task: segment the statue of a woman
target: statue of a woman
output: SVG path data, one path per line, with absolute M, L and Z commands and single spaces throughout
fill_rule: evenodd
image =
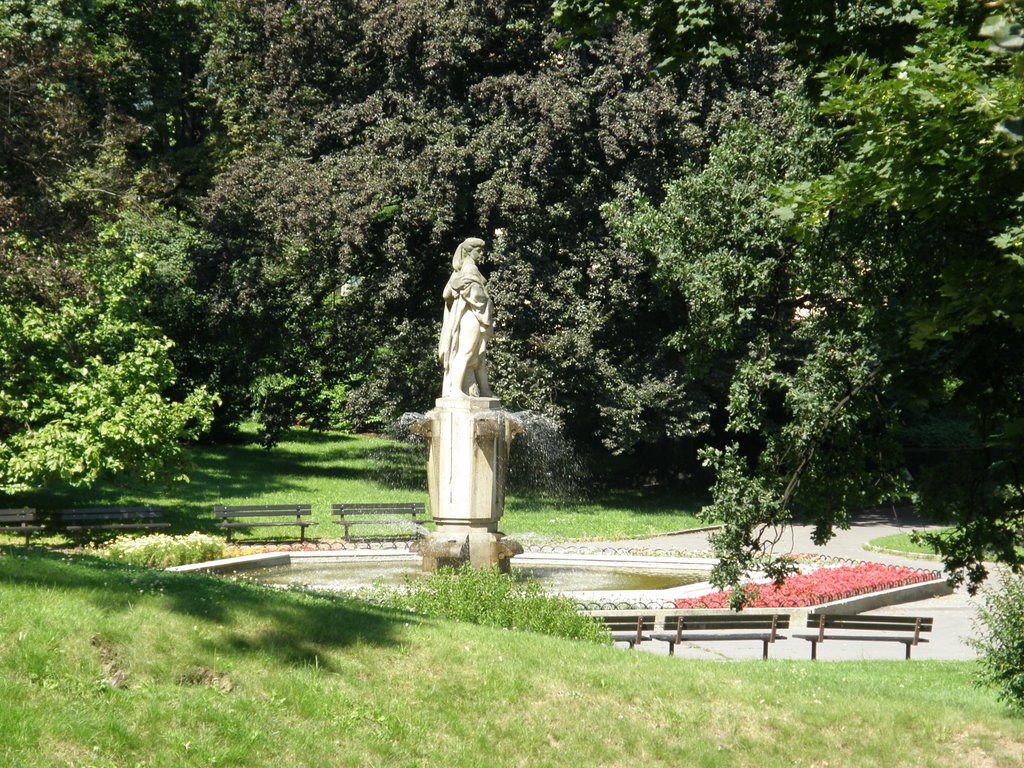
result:
M 455 251 L 452 264 L 453 272 L 443 291 L 445 308 L 438 353 L 444 369 L 442 397 L 493 397 L 488 381 L 485 355 L 487 342 L 493 334 L 493 304 L 486 291 L 484 279 L 477 266 L 483 255 L 484 241 L 477 238 L 469 238 L 462 242 Z

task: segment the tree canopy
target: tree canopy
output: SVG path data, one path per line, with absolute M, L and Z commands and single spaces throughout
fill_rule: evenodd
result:
M 377 430 L 404 411 L 428 408 L 441 382 L 434 350 L 450 253 L 465 236 L 481 236 L 498 325 L 490 352 L 493 383 L 508 407 L 534 409 L 557 419 L 582 449 L 636 480 L 711 485 L 708 517 L 724 520 L 717 579 L 730 583 L 755 566 L 782 577 L 788 566 L 775 534 L 793 516 L 813 522 L 822 541 L 858 507 L 912 501 L 955 527 L 939 544 L 954 576 L 981 579 L 985 557 L 1021 565 L 1024 349 L 1024 232 L 1019 164 L 1022 136 L 1019 7 L 1009 0 L 987 9 L 966 0 L 775 0 L 771 2 L 556 0 L 552 3 L 399 0 L 381 7 L 358 0 L 108 0 L 104 2 L 0 0 L 0 254 L 4 267 L 0 313 L 0 491 L 8 494 L 55 479 L 88 483 L 104 472 L 131 470 L 151 477 L 172 463 L 179 441 L 255 418 L 269 447 L 290 424 Z

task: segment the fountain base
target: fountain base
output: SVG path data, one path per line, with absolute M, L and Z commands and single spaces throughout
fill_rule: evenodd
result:
M 462 531 L 455 532 L 439 530 L 431 533 L 411 546 L 411 550 L 421 555 L 423 572 L 431 572 L 444 567 L 459 568 L 466 564 L 482 569 L 495 567 L 502 573 L 509 573 L 511 558 L 523 552 L 523 547 L 519 542 L 505 537 L 500 533 L 482 530 Z
M 428 485 L 431 511 L 436 530 L 414 546 L 423 559 L 423 570 L 429 572 L 441 567 L 459 567 L 467 563 L 477 568 L 495 567 L 504 572 L 509 571 L 509 559 L 523 551 L 521 545 L 504 537 L 496 528 L 503 512 L 510 442 L 522 430 L 501 407 L 497 397 L 438 398 L 435 407 L 412 430 L 426 440 Z

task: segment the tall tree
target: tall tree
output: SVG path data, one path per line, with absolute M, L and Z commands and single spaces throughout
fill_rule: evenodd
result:
M 635 244 L 658 255 L 663 284 L 685 297 L 689 319 L 680 337 L 692 359 L 724 367 L 728 390 L 724 432 L 703 455 L 717 475 L 710 512 L 728 523 L 716 542 L 724 559 L 716 578 L 734 584 L 749 568 L 760 567 L 782 577 L 788 565 L 774 548 L 776 529 L 796 514 L 817 523 L 817 540 L 826 540 L 856 506 L 914 497 L 926 512 L 954 523 L 953 535 L 936 538 L 952 578 L 980 582 L 989 556 L 1019 567 L 1024 522 L 1021 365 L 1024 271 L 1019 251 L 1021 183 L 1015 168 L 1015 122 L 1022 86 L 1009 61 L 991 56 L 977 36 L 983 20 L 976 4 L 937 0 L 916 4 L 912 13 L 890 19 L 913 44 L 874 57 L 871 38 L 847 38 L 846 50 L 806 92 L 820 99 L 821 126 L 835 150 L 818 166 L 799 159 L 800 130 L 781 140 L 749 133 L 741 150 L 731 138 L 719 147 L 699 176 L 671 184 L 665 206 L 641 211 L 623 227 Z M 1013 49 L 1011 26 L 989 21 L 989 32 Z M 814 3 L 778 3 L 778 9 L 813 8 Z M 780 44 L 787 43 L 784 24 L 776 27 Z
M 483 269 L 490 279 L 499 324 L 491 352 L 495 383 L 509 405 L 536 408 L 557 416 L 579 436 L 598 435 L 609 449 L 622 452 L 700 429 L 703 409 L 678 386 L 673 354 L 659 343 L 672 311 L 649 288 L 649 267 L 610 239 L 599 211 L 602 204 L 639 189 L 656 196 L 654 179 L 703 147 L 696 115 L 672 79 L 649 80 L 651 62 L 643 39 L 626 28 L 588 50 L 562 51 L 544 5 L 499 2 L 395 3 L 382 10 L 365 3 L 312 1 L 232 4 L 220 23 L 221 35 L 206 62 L 210 91 L 235 152 L 204 204 L 205 225 L 223 244 L 203 268 L 222 328 L 257 326 L 249 343 L 229 352 L 241 399 L 248 392 L 289 407 L 292 417 L 338 406 L 356 428 L 432 403 L 440 380 L 434 355 L 442 289 L 453 249 L 467 235 L 482 235 L 489 243 Z
M 0 123 L 0 381 L 0 494 L 20 493 L 54 481 L 89 485 L 102 474 L 128 472 L 147 478 L 177 473 L 182 440 L 191 439 L 209 423 L 214 398 L 204 389 L 176 384 L 171 342 L 145 317 L 149 310 L 142 294 L 147 275 L 161 271 L 152 253 L 129 230 L 128 221 L 165 221 L 182 195 L 182 178 L 202 184 L 193 164 L 201 134 L 190 89 L 203 41 L 197 31 L 204 4 L 162 0 L 146 3 L 31 2 L 0 0 L 0 88 L 5 111 Z

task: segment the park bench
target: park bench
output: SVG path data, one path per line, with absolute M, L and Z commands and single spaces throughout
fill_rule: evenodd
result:
M 786 637 L 777 633 L 789 627 L 790 619 L 789 614 L 757 614 L 749 613 L 703 614 L 688 613 L 666 616 L 664 623 L 664 631 L 652 633 L 652 639 L 669 643 L 669 655 L 674 655 L 675 645 L 686 642 L 746 641 L 757 640 L 762 642 L 763 648 L 762 659 L 768 659 L 769 644 Z
M 306 527 L 316 524 L 308 519 L 311 515 L 311 504 L 287 504 L 285 505 L 257 505 L 215 506 L 213 512 L 219 526 L 226 531 L 226 538 L 228 542 L 232 541 L 234 531 L 240 529 L 250 529 L 260 527 L 298 527 L 300 532 L 300 542 L 304 542 Z
M 611 610 L 609 611 L 588 611 L 584 613 L 602 622 L 610 632 L 613 642 L 625 642 L 630 648 L 634 648 L 644 641 L 650 639 L 650 634 L 656 627 L 656 619 L 653 613 L 647 613 L 641 614 Z
M 85 537 L 90 536 L 97 532 L 144 530 L 155 530 L 170 527 L 169 523 L 161 521 L 160 509 L 150 506 L 130 507 L 76 508 L 61 510 L 63 526 L 80 541 Z
M 873 642 L 896 642 L 905 644 L 905 659 L 911 659 L 911 647 L 929 641 L 920 637 L 921 633 L 932 631 L 933 619 L 929 617 L 909 617 L 876 615 L 812 614 L 807 617 L 807 628 L 817 630 L 812 634 L 798 634 L 794 636 L 811 642 L 811 660 L 817 659 L 817 645 L 827 640 Z
M 332 513 L 343 528 L 343 536 L 346 541 L 363 540 L 391 540 L 419 537 L 423 523 L 431 522 L 431 517 L 427 514 L 423 503 L 380 503 L 376 504 L 340 503 L 332 505 Z M 354 536 L 351 529 L 357 526 L 367 526 L 358 536 Z
M 31 508 L 21 508 L 19 509 L 0 509 L 0 532 L 21 535 L 25 536 L 25 546 L 28 546 L 31 534 L 41 532 L 44 528 L 36 523 L 36 511 Z

